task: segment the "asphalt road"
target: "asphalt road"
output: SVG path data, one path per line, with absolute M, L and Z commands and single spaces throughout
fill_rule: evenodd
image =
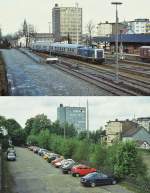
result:
M 21 148 L 16 148 L 17 152 L 17 161 L 15 162 L 8 162 L 8 166 L 9 174 L 13 180 L 13 193 L 132 193 L 119 185 L 111 185 L 92 188 L 88 187 L 83 187 L 80 183 L 80 178 L 73 177 L 69 175 L 62 174 L 60 169 L 57 169 L 52 166 L 40 157 L 27 149 Z
M 4 50 L 2 51 L 4 59 L 5 59 L 7 71 L 7 75 L 10 85 L 10 94 L 13 96 L 99 96 L 112 95 L 112 94 L 104 90 L 86 82 L 82 80 L 78 79 L 59 70 L 54 68 L 49 65 L 40 64 L 34 61 L 26 55 L 15 49 L 12 49 L 8 50 Z

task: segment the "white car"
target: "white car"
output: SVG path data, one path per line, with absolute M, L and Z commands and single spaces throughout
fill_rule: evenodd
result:
M 7 160 L 10 161 L 16 161 L 16 157 L 15 153 L 10 152 L 10 153 L 7 154 Z
M 76 163 L 71 159 L 65 159 L 59 162 L 55 163 L 55 167 L 60 167 L 65 166 L 71 163 Z

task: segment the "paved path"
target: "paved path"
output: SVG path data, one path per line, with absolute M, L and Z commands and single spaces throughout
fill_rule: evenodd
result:
M 55 168 L 48 163 L 39 156 L 34 154 L 34 153 L 29 151 L 28 149 L 18 148 L 17 149 L 17 161 L 15 162 L 8 162 L 8 166 L 9 168 L 10 174 L 14 180 L 14 193 L 131 193 L 124 188 L 118 185 L 114 185 L 97 187 L 93 188 L 83 187 L 80 183 L 80 178 L 76 178 L 71 176 L 72 175 L 66 175 L 62 174 L 61 170 Z
M 51 65 L 41 64 L 37 63 L 27 56 L 19 51 L 14 49 L 9 49 L 11 50 L 3 50 L 3 54 L 6 64 L 8 77 L 9 81 L 11 84 L 11 95 L 16 96 L 16 95 L 21 96 L 77 96 L 95 96 L 113 95 L 108 92 L 95 86 L 84 81 L 76 78 L 50 66 Z

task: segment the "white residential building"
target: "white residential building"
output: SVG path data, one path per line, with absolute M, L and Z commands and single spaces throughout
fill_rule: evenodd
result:
M 104 23 L 99 23 L 97 26 L 97 31 L 96 35 L 99 36 L 108 36 L 112 34 L 112 23 L 110 23 L 107 21 Z
M 139 117 L 141 118 L 137 118 L 137 123 L 143 127 L 150 133 L 150 117 Z
M 131 30 L 136 34 L 141 34 L 150 33 L 150 20 L 148 19 L 135 19 L 134 21 L 130 21 L 128 24 Z

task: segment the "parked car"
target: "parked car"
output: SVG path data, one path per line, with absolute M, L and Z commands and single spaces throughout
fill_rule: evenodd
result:
M 72 168 L 75 164 L 75 162 L 73 160 L 71 163 L 71 161 L 61 166 L 62 172 L 62 173 L 66 174 L 70 173 Z
M 96 172 L 96 169 L 94 168 L 88 167 L 90 166 L 82 165 L 75 165 L 77 166 L 73 166 L 71 170 L 72 176 L 83 176 L 93 172 Z
M 48 153 L 50 152 L 46 153 L 43 155 L 43 159 L 48 160 L 48 158 L 49 158 L 55 153 Z
M 60 161 L 59 161 L 54 164 L 56 168 L 57 166 L 57 168 L 60 167 L 61 167 L 71 162 L 72 162 L 76 163 L 71 159 L 64 159 Z
M 38 155 L 43 156 L 45 154 L 43 153 L 48 153 L 48 150 L 40 148 L 38 152 Z
M 60 157 L 60 155 L 56 154 L 51 155 L 50 157 L 48 157 L 47 161 L 50 163 L 54 160 Z
M 67 165 L 71 163 L 75 163 L 75 161 L 71 159 L 65 159 L 61 161 L 61 163 L 60 167 L 66 166 Z
M 30 151 L 34 151 L 32 150 L 36 147 L 34 146 L 28 146 L 28 148 Z
M 7 160 L 10 161 L 16 161 L 16 154 L 12 152 L 9 152 L 7 155 Z
M 16 152 L 14 148 L 9 148 L 7 151 L 7 156 L 8 154 L 9 153 L 14 153 L 16 156 Z
M 34 147 L 33 150 L 33 152 L 37 154 L 40 149 L 39 147 Z
M 111 184 L 115 185 L 117 182 L 117 181 L 113 176 L 109 176 L 105 174 L 97 172 L 93 172 L 95 173 L 91 173 L 85 176 L 80 179 L 81 184 L 86 185 L 84 186 L 89 186 L 93 187 L 101 185 L 106 185 Z
M 64 158 L 62 155 L 61 157 L 60 157 L 56 159 L 51 162 L 52 165 L 57 166 L 56 163 L 60 162 L 65 159 Z

